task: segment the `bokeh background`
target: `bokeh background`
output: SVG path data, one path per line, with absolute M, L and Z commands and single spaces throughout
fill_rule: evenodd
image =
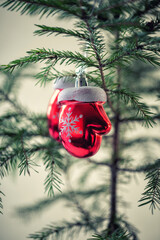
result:
M 55 222 L 65 217 L 72 218 L 73 212 L 66 208 L 61 203 L 52 208 L 50 208 L 42 214 L 35 215 L 27 220 L 24 220 L 14 215 L 14 211 L 15 207 L 28 205 L 34 203 L 38 200 L 45 197 L 43 182 L 45 177 L 45 172 L 43 167 L 39 167 L 39 174 L 32 172 L 31 176 L 19 176 L 16 173 L 2 180 L 2 191 L 6 194 L 3 198 L 4 214 L 0 218 L 0 240 L 22 240 L 27 239 L 27 235 L 39 230 L 43 227 L 52 222 Z M 36 28 L 35 24 L 43 24 L 53 26 L 62 26 L 69 27 L 73 24 L 71 20 L 63 21 L 59 21 L 54 17 L 45 18 L 39 19 L 38 17 L 22 16 L 17 13 L 8 11 L 4 9 L 0 9 L 0 64 L 6 64 L 13 60 L 25 56 L 27 50 L 44 47 L 58 49 L 60 50 L 65 49 L 74 51 L 79 47 L 73 38 L 55 37 L 52 35 L 48 37 L 44 36 L 40 37 L 32 35 Z M 139 236 L 140 240 L 160 240 L 160 213 L 157 209 L 153 216 L 147 207 L 138 208 L 138 202 L 144 189 L 146 182 L 144 182 L 144 175 L 137 175 L 132 180 L 128 186 L 124 186 L 121 192 L 125 200 L 129 202 L 129 206 L 125 206 L 125 213 L 128 217 L 129 221 L 139 229 Z M 50 82 L 45 88 L 34 84 L 37 83 L 29 78 L 23 81 L 21 89 L 19 92 L 19 101 L 33 111 L 42 113 L 46 112 L 48 103 L 49 100 L 53 91 L 52 84 Z M 38 73 L 38 66 L 33 65 L 30 72 L 34 73 Z M 147 130 L 142 127 L 140 127 L 141 134 L 142 132 Z M 86 236 L 81 236 L 80 239 L 84 240 Z M 58 69 L 62 69 L 61 65 Z

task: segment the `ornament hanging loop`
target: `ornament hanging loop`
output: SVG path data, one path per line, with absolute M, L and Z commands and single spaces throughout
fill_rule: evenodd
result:
M 77 68 L 76 72 L 77 78 L 76 76 L 75 87 L 89 86 L 88 85 L 88 83 L 86 78 L 85 69 L 84 67 L 81 67 Z

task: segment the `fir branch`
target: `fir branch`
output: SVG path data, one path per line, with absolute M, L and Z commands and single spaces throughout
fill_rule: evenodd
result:
M 124 29 L 128 29 L 128 31 L 132 29 L 134 26 L 134 30 L 136 28 L 142 28 L 142 25 L 137 18 L 134 19 L 129 17 L 128 19 L 123 17 L 121 18 L 111 20 L 105 21 L 98 23 L 98 27 L 102 28 L 111 32 L 112 34 L 113 30 L 117 30 L 118 29 L 124 31 Z
M 19 164 L 20 172 L 20 176 L 24 170 L 24 176 L 26 171 L 28 174 L 29 175 L 30 175 L 29 164 L 29 160 L 24 147 L 23 134 L 21 137 L 21 141 L 22 149 L 24 156 L 24 161 L 23 161 Z
M 63 236 L 63 234 L 68 232 L 68 240 L 72 240 L 73 235 L 75 232 L 79 232 L 82 229 L 86 230 L 84 231 L 88 231 L 90 230 L 88 226 L 87 226 L 85 222 L 77 221 L 73 221 L 75 222 L 66 222 L 60 223 L 60 226 L 53 225 L 49 225 L 49 226 L 34 234 L 31 234 L 27 237 L 34 239 L 45 240 L 49 239 L 50 236 L 55 237 L 56 240 L 61 239 L 59 238 Z
M 38 79 L 39 79 L 37 83 L 36 84 L 40 83 L 40 86 L 44 86 L 43 85 L 45 86 L 47 82 L 52 81 L 53 81 L 53 73 L 50 71 L 53 69 L 54 63 L 53 61 L 51 64 L 49 64 L 41 69 L 43 70 L 37 74 L 36 74 L 35 78 Z
M 151 49 L 149 50 L 153 52 L 147 53 L 147 50 L 146 52 L 144 47 L 146 46 L 143 47 L 144 51 L 134 52 L 136 53 L 131 56 L 135 59 L 138 59 L 146 63 L 148 62 L 154 66 L 160 66 L 160 58 L 155 55 L 153 49 L 149 48 Z
M 55 0 L 50 1 L 40 0 L 5 0 L 0 6 L 6 8 L 11 11 L 20 11 L 21 14 L 38 15 L 42 16 L 41 17 L 45 15 L 48 17 L 48 16 L 52 16 L 57 13 L 61 14 L 63 16 L 73 16 L 78 17 L 79 15 L 79 10 L 76 3 L 78 3 L 77 2 L 73 0 L 69 2 L 68 0 L 67 2 L 63 0 L 59 1 Z
M 94 235 L 92 235 L 92 237 L 86 240 L 104 240 L 106 239 L 101 236 L 96 234 Z
M 84 221 L 86 222 L 86 226 L 87 226 L 91 229 L 95 231 L 97 231 L 98 223 L 98 221 L 95 226 L 95 224 L 92 220 L 91 213 L 87 210 L 85 209 L 84 204 L 82 205 L 80 200 L 81 199 L 77 198 L 77 196 L 74 191 L 71 190 L 71 195 L 72 203 L 76 208 L 81 215 L 83 220 Z M 71 189 L 71 186 L 70 187 Z
M 64 29 L 66 28 L 58 27 L 51 27 L 43 25 L 35 25 L 41 29 L 35 31 L 34 33 L 35 35 L 39 35 L 40 36 L 45 34 L 49 35 L 54 34 L 57 36 L 58 35 L 64 35 L 78 38 L 80 40 L 85 40 L 89 41 L 89 40 L 86 35 L 76 30 Z
M 39 120 L 43 120 L 43 124 L 46 117 L 45 118 L 39 115 L 40 116 L 33 114 L 29 113 L 27 109 L 21 106 L 17 101 L 17 100 L 6 93 L 1 89 L 0 90 L 0 95 L 2 95 L 2 101 L 8 102 L 15 110 L 14 111 L 4 115 L 0 116 L 0 121 L 5 121 L 9 118 L 11 120 L 15 117 L 16 122 L 17 121 L 21 121 L 25 120 L 23 119 L 24 117 L 26 121 L 27 120 L 31 121 L 34 126 L 37 126 L 37 133 L 33 133 L 33 131 L 28 134 L 28 136 L 31 135 L 29 136 L 35 135 L 35 136 L 39 135 L 39 133 L 44 136 L 46 136 L 46 133 L 45 135 L 43 130 L 42 132 L 42 129 L 40 125 L 41 121 Z M 13 136 L 15 132 L 16 127 L 12 127 L 12 124 L 9 126 L 11 127 L 11 131 L 6 131 L 5 127 L 2 132 L 4 135 L 8 135 L 9 137 L 8 133 L 12 135 Z M 13 122 L 11 121 L 9 122 L 11 123 Z M 30 129 L 31 131 L 31 128 L 27 128 Z M 36 120 L 38 119 L 39 121 Z M 29 133 L 29 130 L 28 131 Z
M 2 65 L 3 71 L 13 71 L 15 68 L 20 67 L 21 67 L 30 63 L 34 63 L 46 61 L 47 64 L 51 62 L 54 66 L 57 62 L 60 62 L 60 64 L 63 64 L 64 62 L 69 65 L 71 64 L 75 64 L 77 66 L 97 67 L 98 67 L 96 63 L 92 60 L 84 56 L 78 52 L 72 53 L 74 52 L 68 51 L 61 51 L 47 50 L 43 48 L 44 49 L 39 49 L 28 51 L 28 56 L 15 60 L 11 62 L 7 65 Z
M 152 128 L 154 123 L 155 125 L 155 122 L 153 118 L 153 113 L 152 113 L 147 105 L 139 101 L 141 98 L 137 93 L 133 92 L 132 92 L 128 89 L 121 89 L 119 90 L 115 90 L 110 92 L 113 94 L 117 93 L 126 104 L 132 104 L 132 105 L 137 111 L 136 117 L 137 116 L 143 117 L 142 118 L 145 123 L 145 126 L 149 127 L 150 125 Z
M 62 186 L 62 181 L 60 178 L 61 174 L 56 170 L 59 169 L 63 169 L 64 167 L 62 160 L 62 156 L 58 150 L 59 148 L 60 147 L 56 148 L 56 146 L 57 144 L 50 140 L 46 143 L 45 144 L 43 149 L 41 152 L 41 153 L 43 157 L 45 167 L 47 174 L 44 184 L 45 186 L 45 192 L 47 192 L 50 197 L 54 196 L 54 189 L 56 189 L 61 192 L 60 187 L 61 184 Z
M 124 123 L 129 122 L 143 122 L 144 120 L 143 115 L 142 117 L 138 117 L 132 116 L 131 117 L 125 118 L 120 119 L 120 122 Z M 156 120 L 160 121 L 160 114 L 158 114 L 153 116 L 152 115 L 152 119 L 155 123 Z
M 9 115 L 4 114 L 0 119 L 1 125 L 3 126 L 0 130 L 0 135 L 3 139 L 0 149 L 1 154 L 0 155 L 0 175 L 3 177 L 8 174 L 11 170 L 15 170 L 19 161 L 20 161 L 18 166 L 20 170 L 20 174 L 28 172 L 29 175 L 29 169 L 34 169 L 32 170 L 36 171 L 33 167 L 38 166 L 32 159 L 35 152 L 30 145 L 30 140 L 32 140 L 39 135 L 41 138 L 49 135 L 46 135 L 46 125 L 42 131 L 40 124 L 43 121 L 39 118 L 38 122 L 35 114 L 34 119 L 30 118 L 24 110 L 24 115 L 22 111 L 21 113 L 21 108 L 17 108 L 18 113 L 9 113 Z M 14 102 L 15 109 L 17 105 L 16 106 Z M 44 119 L 43 122 L 44 125 Z
M 20 107 L 20 106 L 15 99 L 11 99 L 9 95 L 5 93 L 1 88 L 0 91 L 0 95 L 2 96 L 2 100 L 0 101 L 5 101 L 11 104 L 17 111 L 23 115 L 24 113 L 22 109 L 22 107 Z
M 18 162 L 17 156 L 18 152 L 17 149 L 15 150 L 6 150 L 5 152 L 1 152 L 0 159 L 0 177 L 2 178 L 7 175 L 9 174 L 9 172 L 14 170 L 17 166 L 17 160 Z
M 2 211 L 3 209 L 2 198 L 1 196 L 3 195 L 4 197 L 5 195 L 0 189 L 0 196 L 1 194 L 0 199 L 0 214 L 4 214 L 3 213 Z M 1 187 L 1 182 L 0 185 Z M 1 210 L 1 209 L 2 209 L 2 210 Z
M 147 0 L 144 5 L 143 1 L 142 3 L 141 1 L 139 6 L 138 4 L 138 6 L 135 10 L 134 16 L 142 17 L 143 15 L 148 14 L 153 11 L 153 10 L 158 8 L 160 4 L 159 0 L 152 0 L 148 2 Z
M 160 161 L 159 159 L 157 160 L 153 163 L 147 164 L 133 168 L 129 168 L 125 167 L 126 168 L 121 167 L 117 167 L 116 169 L 121 172 L 121 171 L 124 172 L 129 172 L 133 173 L 138 172 L 146 172 L 152 170 L 154 170 L 160 167 Z M 87 161 L 94 164 L 98 166 L 105 166 L 111 168 L 112 165 L 110 163 L 106 162 L 98 162 L 90 159 L 86 159 L 89 160 Z M 119 159 L 119 160 L 123 161 L 122 160 L 124 161 L 124 159 Z
M 93 160 L 90 158 L 86 158 L 87 161 L 94 164 L 101 166 L 106 166 L 111 167 L 111 164 L 107 162 L 102 162 Z
M 44 136 L 47 137 L 48 135 L 48 130 L 46 134 L 46 129 L 47 125 L 45 125 L 46 116 L 38 115 L 28 112 L 28 110 L 20 105 L 16 100 L 16 99 L 7 94 L 1 89 L 0 90 L 0 94 L 2 97 L 2 101 L 7 102 L 10 104 L 13 110 L 8 112 L 7 114 L 4 114 L 0 116 L 0 122 L 3 123 L 3 128 L 1 128 L 0 135 L 2 135 L 2 134 L 9 137 L 16 137 L 16 133 L 18 136 L 18 133 L 16 132 L 16 128 L 18 132 L 19 130 L 19 126 L 17 129 L 16 122 L 24 122 L 24 118 L 25 119 L 26 126 L 29 120 L 29 124 L 32 123 L 32 127 L 33 128 L 29 127 L 26 134 L 26 131 L 25 134 L 27 137 L 36 136 Z M 36 127 L 36 131 L 32 130 L 35 128 L 33 127 Z M 13 123 L 14 121 L 14 125 L 13 127 Z M 10 123 L 10 127 L 9 125 Z
M 140 60 L 145 63 L 147 63 L 147 62 L 153 65 L 154 66 L 160 66 L 160 60 L 153 51 L 149 52 L 147 50 L 145 51 L 146 44 L 139 44 L 139 45 L 134 43 L 132 47 L 132 44 L 129 48 L 129 46 L 122 47 L 124 48 L 119 48 L 119 50 L 115 52 L 106 60 L 104 64 L 102 64 L 103 67 L 108 69 L 110 67 L 115 67 L 118 65 L 124 65 L 129 64 L 132 59 L 136 60 Z
M 14 119 L 18 121 L 19 116 L 20 118 L 20 113 L 14 112 L 15 111 L 11 111 L 9 112 L 8 112 L 0 116 L 0 123 L 1 125 L 4 124 L 5 121 L 12 121 Z
M 30 176 L 30 169 L 35 170 L 33 171 L 38 172 L 34 169 L 35 165 L 36 167 L 38 166 L 31 158 L 33 154 L 30 150 L 26 148 L 23 137 L 24 131 L 23 129 L 19 130 L 18 130 L 14 133 L 11 132 L 7 134 L 9 135 L 8 140 L 4 133 L 2 135 L 6 137 L 5 141 L 7 142 L 1 146 L 0 149 L 1 153 L 0 158 L 0 176 L 3 177 L 9 173 L 12 170 L 16 169 L 18 165 L 20 176 L 23 172 L 24 174 L 28 173 Z M 27 136 L 25 136 L 25 139 L 27 139 Z M 18 163 L 20 161 L 19 165 Z
M 24 176 L 27 172 L 30 177 L 30 169 L 31 169 L 38 173 L 39 172 L 32 167 L 35 166 L 37 167 L 38 165 L 30 159 L 29 158 L 29 157 L 26 151 L 25 146 L 24 140 L 23 137 L 23 133 L 24 135 L 23 130 L 20 138 L 21 138 L 20 142 L 21 140 L 21 149 L 19 159 L 20 157 L 21 161 L 18 166 L 20 172 L 20 176 L 23 172 L 24 174 Z
M 116 2 L 115 4 L 108 5 L 108 3 L 106 4 L 107 6 L 104 5 L 103 7 L 96 11 L 99 13 L 113 9 L 121 7 L 125 7 L 124 6 L 138 1 L 140 0 L 127 0 L 125 1 Z
M 71 79 L 72 79 L 77 76 L 76 75 L 75 71 L 65 71 L 61 72 L 56 69 L 53 67 L 53 70 L 56 72 L 52 72 L 52 81 L 54 79 L 55 80 L 61 77 L 65 77 L 63 78 L 67 81 L 71 81 Z
M 107 240 L 105 239 L 110 240 L 138 240 L 137 238 L 133 238 L 131 234 L 132 233 L 128 233 L 127 230 L 121 228 L 119 229 L 118 229 L 111 234 L 112 235 L 108 234 L 107 233 L 107 237 L 106 234 L 101 235 L 97 234 L 93 235 L 92 238 L 86 239 L 89 240 Z
M 158 17 L 155 19 L 153 19 L 149 21 L 145 22 L 142 24 L 141 29 L 146 32 L 151 33 L 152 31 L 152 33 L 159 30 L 160 26 L 160 19 Z M 154 39 L 157 37 L 152 37 Z M 146 39 L 147 41 L 147 37 L 146 35 Z
M 28 51 L 28 56 L 26 56 L 22 58 L 15 60 L 11 62 L 7 65 L 3 65 L 1 66 L 4 72 L 5 71 L 11 71 L 11 72 L 16 68 L 28 65 L 30 63 L 35 63 L 39 62 L 48 61 L 48 64 L 51 61 L 56 61 L 57 58 L 55 54 L 49 50 L 47 52 L 47 50 L 43 48 L 44 49 L 39 49 Z
M 48 172 L 47 176 L 44 183 L 45 187 L 45 192 L 47 192 L 49 197 L 53 197 L 54 195 L 54 188 L 55 188 L 59 191 L 61 192 L 59 184 L 60 186 L 62 183 L 62 182 L 59 177 L 60 175 L 60 173 L 59 173 L 55 170 L 56 168 L 53 156 L 52 159 L 47 159 L 47 161 L 45 160 L 46 169 Z
M 33 217 L 33 214 L 39 213 L 52 206 L 58 202 L 61 201 L 65 200 L 69 202 L 72 200 L 71 197 L 72 192 L 70 190 L 66 192 L 62 192 L 61 194 L 56 194 L 52 199 L 52 197 L 45 199 L 40 200 L 35 203 L 35 204 L 27 206 L 22 207 L 18 207 L 15 211 L 15 214 L 22 218 L 27 217 Z M 75 190 L 74 193 L 77 197 L 83 201 L 86 199 L 88 199 L 94 196 L 97 196 L 105 193 L 106 189 L 106 186 L 104 185 L 100 186 L 96 187 L 98 188 L 83 190 Z
M 138 231 L 137 228 L 121 217 L 120 216 L 120 220 L 119 220 L 121 225 L 120 230 L 121 228 L 124 232 L 125 230 L 127 234 L 128 232 L 128 235 L 129 239 L 133 240 L 137 240 L 139 239 L 137 235 Z M 128 240 L 127 238 L 126 240 Z
M 0 117 L 0 124 L 4 127 L 0 129 L 0 135 L 1 137 L 4 136 L 9 140 L 16 138 L 19 134 L 20 128 L 22 121 L 25 121 L 25 130 L 23 127 L 23 129 L 25 132 L 25 137 L 28 140 L 38 137 L 43 137 L 48 138 L 50 137 L 48 132 L 46 120 L 46 116 L 43 118 L 42 116 L 42 120 L 40 117 L 31 115 L 32 116 L 23 115 L 23 113 L 18 112 L 10 112 L 6 114 L 5 114 Z M 20 125 L 18 129 L 17 123 L 18 124 Z M 32 123 L 32 127 L 30 127 L 31 125 Z M 38 122 L 35 121 L 39 120 L 38 121 Z
M 158 169 L 150 170 L 147 174 L 145 180 L 148 180 L 148 182 L 145 188 L 145 191 L 143 192 L 142 197 L 139 201 L 139 207 L 141 206 L 148 205 L 149 203 L 152 214 L 153 214 L 155 209 L 157 208 L 160 209 L 160 168 L 156 168 Z
M 156 137 L 151 137 L 153 136 L 149 137 L 142 137 L 144 136 L 130 140 L 127 140 L 127 141 L 120 143 L 123 145 L 121 146 L 129 147 L 133 147 L 133 145 L 148 143 L 151 144 L 149 143 L 154 142 L 158 144 L 160 143 L 160 139 Z M 145 146 L 146 148 L 146 145 Z
M 113 107 L 112 102 L 111 102 L 109 94 L 108 94 L 105 80 L 103 66 L 103 57 L 104 45 L 102 36 L 100 34 L 92 23 L 86 19 L 84 19 L 84 21 L 86 24 L 88 31 L 90 35 L 90 38 L 91 46 L 95 55 L 96 61 L 97 59 L 98 67 L 100 74 L 102 82 L 103 88 L 105 90 L 107 97 L 107 101 L 109 105 L 113 112 L 115 112 L 114 108 Z M 98 35 L 97 36 L 97 37 L 94 36 Z M 100 39 L 101 39 L 100 42 L 99 39 Z M 95 40 L 97 40 L 98 38 L 98 41 Z

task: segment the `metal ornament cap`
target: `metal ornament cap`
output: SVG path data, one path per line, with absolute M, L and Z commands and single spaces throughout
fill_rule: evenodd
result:
M 71 88 L 63 89 L 59 95 L 58 97 L 58 101 L 59 103 L 65 101 L 71 101 L 88 102 L 103 102 L 103 103 L 107 101 L 106 94 L 104 90 L 102 88 L 90 86 L 86 86 L 82 87 L 76 88 Z

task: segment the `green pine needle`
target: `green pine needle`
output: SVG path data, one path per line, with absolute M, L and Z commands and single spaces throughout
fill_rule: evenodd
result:
M 45 14 L 46 17 L 51 16 L 52 16 L 57 13 L 61 14 L 62 16 L 66 15 L 67 16 L 73 16 L 77 17 L 78 15 L 79 10 L 76 4 L 76 3 L 77 2 L 72 0 L 71 5 L 68 1 L 67 5 L 64 0 L 60 1 L 54 0 L 50 1 L 40 0 L 8 0 L 4 2 L 0 5 L 0 6 L 6 8 L 11 11 L 19 11 L 23 16 L 23 14 L 34 15 L 40 15 L 42 18 Z M 72 9 L 71 7 L 72 5 Z
M 59 226 L 52 224 L 54 225 L 49 225 L 49 226 L 34 234 L 31 234 L 27 237 L 33 239 L 46 240 L 50 239 L 51 236 L 54 240 L 54 238 L 58 240 L 58 239 L 62 239 L 63 234 L 69 233 L 68 234 L 68 240 L 72 240 L 75 232 L 79 232 L 81 229 L 85 229 L 88 230 L 88 227 L 85 222 L 77 221 L 73 221 L 75 222 L 64 222 L 59 224 Z
M 139 101 L 141 98 L 136 92 L 132 92 L 128 89 L 124 88 L 126 89 L 121 89 L 117 91 L 118 90 L 111 91 L 111 94 L 118 94 L 120 97 L 125 103 L 126 104 L 131 104 L 136 111 L 137 111 L 136 115 L 142 117 L 142 118 L 144 122 L 146 127 L 153 127 L 153 124 L 155 124 L 155 122 L 153 118 L 153 114 L 150 110 L 148 106 L 146 104 Z
M 80 66 L 95 67 L 97 68 L 98 66 L 95 61 L 86 57 L 80 53 L 79 52 L 63 51 L 56 51 L 52 50 L 43 48 L 44 49 L 40 49 L 32 50 L 28 51 L 28 56 L 15 60 L 11 62 L 7 65 L 3 65 L 0 67 L 4 70 L 2 71 L 11 71 L 11 72 L 15 69 L 19 67 L 25 66 L 29 64 L 30 63 L 44 62 L 45 61 L 48 65 L 50 62 L 53 67 L 58 61 L 61 64 L 65 63 L 66 64 L 71 65 L 69 64 L 74 64 L 78 67 Z
M 0 196 L 1 194 L 0 199 L 0 214 L 3 214 L 2 210 L 3 210 L 2 197 L 1 198 L 2 194 L 4 197 L 5 195 L 0 189 Z M 1 187 L 1 182 L 0 185 Z
M 90 41 L 89 40 L 85 34 L 80 32 L 77 30 L 73 30 L 67 29 L 60 27 L 53 27 L 42 25 L 35 25 L 41 29 L 35 31 L 34 34 L 37 35 L 41 36 L 42 35 L 47 34 L 48 36 L 52 34 L 59 35 L 69 36 L 78 38 L 80 40 L 86 40 Z
M 142 195 L 142 197 L 139 201 L 139 206 L 149 205 L 150 208 L 153 215 L 155 209 L 157 208 L 160 209 L 160 168 L 159 168 L 152 170 L 148 171 L 147 175 L 146 176 L 145 180 L 148 180 L 148 182 L 145 188 L 145 190 Z
M 106 239 L 101 236 L 96 234 L 92 236 L 93 237 L 86 240 L 104 240 Z

